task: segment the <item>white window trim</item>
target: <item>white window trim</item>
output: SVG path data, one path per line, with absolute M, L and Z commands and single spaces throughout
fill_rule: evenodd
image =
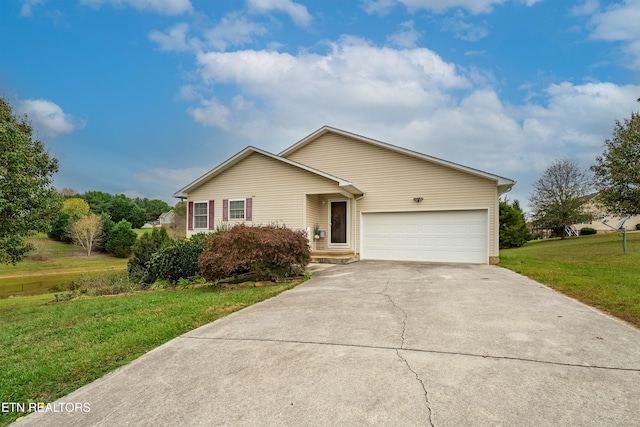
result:
M 193 214 L 192 212 L 193 220 L 193 230 L 208 230 L 209 228 L 209 214 L 210 216 L 209 207 L 209 201 L 207 200 L 205 201 L 193 201 Z M 199 203 L 204 203 L 206 207 L 206 227 L 202 228 L 196 226 L 196 204 L 201 204 Z
M 228 199 L 227 214 L 228 220 L 231 221 L 246 221 L 246 209 L 247 205 L 246 198 L 239 198 L 237 199 Z M 231 215 L 231 204 L 232 202 L 236 202 L 238 201 L 242 201 L 243 203 L 243 218 L 232 218 Z

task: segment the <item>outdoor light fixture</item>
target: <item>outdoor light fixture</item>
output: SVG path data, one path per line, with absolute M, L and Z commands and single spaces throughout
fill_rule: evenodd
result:
M 415 197 L 414 196 L 413 201 L 418 203 L 422 201 L 423 201 L 423 197 Z

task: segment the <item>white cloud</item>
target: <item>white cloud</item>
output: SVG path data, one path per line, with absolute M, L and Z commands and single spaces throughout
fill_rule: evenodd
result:
M 30 100 L 22 100 L 17 103 L 16 111 L 20 114 L 26 114 L 38 136 L 55 138 L 59 135 L 72 133 L 75 129 L 83 127 L 83 123 L 74 124 L 74 119 L 63 111 L 61 107 L 51 101 L 40 99 Z
M 483 26 L 471 24 L 465 21 L 465 17 L 463 13 L 459 12 L 452 17 L 444 19 L 442 23 L 442 28 L 446 31 L 450 31 L 454 33 L 457 38 L 467 41 L 474 42 L 486 37 L 489 33 L 486 22 Z
M 446 10 L 458 8 L 467 10 L 473 14 L 488 13 L 492 11 L 494 6 L 498 6 L 503 4 L 507 1 L 515 1 L 519 3 L 523 3 L 527 6 L 531 6 L 543 0 L 363 0 L 363 5 L 366 12 L 371 13 L 386 14 L 395 4 L 402 4 L 411 11 L 422 9 L 431 10 L 435 12 L 442 12 Z
M 250 21 L 244 16 L 238 13 L 231 13 L 222 19 L 217 26 L 204 32 L 204 36 L 209 46 L 213 47 L 219 50 L 223 50 L 229 45 L 238 46 L 252 42 L 253 35 L 265 35 L 268 31 L 263 25 Z
M 20 12 L 20 15 L 26 17 L 31 17 L 33 13 L 33 10 L 36 6 L 44 4 L 45 0 L 22 0 L 22 4 Z
M 346 38 L 330 45 L 330 51 L 324 55 L 301 52 L 295 56 L 287 53 L 248 50 L 232 52 L 212 52 L 199 54 L 197 58 L 203 83 L 207 85 L 226 84 L 236 85 L 239 93 L 228 102 L 218 98 L 205 98 L 200 105 L 189 109 L 190 114 L 200 123 L 243 134 L 247 138 L 258 139 L 264 136 L 268 125 L 271 129 L 282 127 L 278 134 L 295 134 L 296 129 L 308 129 L 324 124 L 338 125 L 336 118 L 340 117 L 348 130 L 353 128 L 345 123 L 362 122 L 394 123 L 418 110 L 425 114 L 451 101 L 446 91 L 470 87 L 470 82 L 457 71 L 456 67 L 443 61 L 440 57 L 428 49 L 420 48 L 398 50 L 373 46 L 365 41 L 354 38 Z
M 149 34 L 149 39 L 157 43 L 161 50 L 170 51 L 178 51 L 197 50 L 201 44 L 196 38 L 187 39 L 187 35 L 189 31 L 189 25 L 186 23 L 178 23 L 172 27 L 165 33 L 155 30 Z
M 636 69 L 640 69 L 640 24 L 640 0 L 624 0 L 622 3 L 610 6 L 602 12 L 598 12 L 593 15 L 591 19 L 591 23 L 593 30 L 590 37 L 597 40 L 616 41 L 623 43 L 623 49 L 625 54 L 629 56 L 629 67 Z M 594 6 L 589 4 L 587 10 L 595 10 Z
M 414 27 L 414 21 L 410 20 L 402 23 L 399 31 L 392 35 L 388 37 L 388 41 L 400 47 L 407 48 L 415 47 L 417 42 L 421 35 Z
M 190 0 L 81 0 L 81 3 L 87 5 L 95 7 L 99 7 L 106 3 L 118 7 L 125 7 L 129 6 L 141 11 L 150 11 L 166 15 L 176 15 L 188 12 L 192 12 L 193 10 Z
M 296 25 L 303 27 L 307 27 L 311 24 L 313 19 L 304 5 L 288 0 L 247 0 L 249 9 L 257 13 L 267 13 L 274 10 L 283 12 L 289 15 Z
M 219 23 L 215 27 L 201 31 L 202 38 L 194 37 L 190 37 L 189 33 L 191 29 L 188 23 L 179 23 L 170 28 L 165 32 L 154 30 L 149 35 L 149 39 L 157 43 L 161 50 L 170 51 L 201 51 L 206 48 L 213 48 L 217 50 L 223 51 L 229 46 L 237 46 L 253 42 L 253 36 L 257 35 L 261 36 L 267 34 L 267 29 L 262 25 L 258 23 L 250 21 L 240 13 L 234 12 L 222 18 Z

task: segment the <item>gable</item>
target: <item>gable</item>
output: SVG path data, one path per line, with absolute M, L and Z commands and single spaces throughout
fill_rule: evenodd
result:
M 393 171 L 395 167 L 403 168 L 405 164 L 412 164 L 419 169 L 423 167 L 434 171 L 439 170 L 440 174 L 456 176 L 453 170 L 473 177 L 491 181 L 493 185 L 497 185 L 499 193 L 503 193 L 509 190 L 516 182 L 506 178 L 413 151 L 344 131 L 325 126 L 282 152 L 280 156 L 300 162 L 333 174 L 341 174 L 351 181 L 356 182 L 363 186 L 367 184 L 354 174 L 354 166 L 365 168 L 383 167 L 383 170 Z M 413 160 L 418 160 L 417 165 Z
M 240 168 L 240 165 L 248 158 L 255 155 L 262 156 L 269 166 L 264 168 L 260 169 L 257 177 L 255 169 L 247 171 L 248 174 L 253 176 L 258 182 L 262 180 L 260 173 L 266 173 L 277 178 L 282 174 L 281 179 L 286 179 L 286 175 L 285 171 L 295 171 L 306 176 L 314 176 L 331 181 L 341 189 L 351 194 L 358 195 L 363 194 L 363 191 L 350 182 L 312 168 L 306 165 L 300 164 L 288 159 L 283 158 L 262 150 L 252 147 L 248 147 L 237 154 L 203 175 L 174 194 L 174 197 L 181 198 L 192 198 L 193 193 L 199 190 L 200 187 L 208 183 L 213 179 L 230 171 Z M 251 179 L 246 174 L 242 174 L 241 179 L 243 182 Z
M 447 192 L 459 191 L 461 187 L 474 192 L 494 192 L 497 184 L 496 180 L 473 174 L 463 170 L 432 162 L 378 145 L 347 136 L 331 132 L 327 132 L 289 154 L 290 159 L 333 174 L 345 176 L 351 181 L 366 189 L 369 197 L 379 190 L 389 194 L 401 188 L 413 188 L 426 185 L 438 191 Z

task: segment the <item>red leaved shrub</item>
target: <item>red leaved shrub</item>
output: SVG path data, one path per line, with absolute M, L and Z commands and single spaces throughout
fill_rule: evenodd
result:
M 302 274 L 306 266 L 310 261 L 310 253 L 305 233 L 275 226 L 248 226 L 240 224 L 225 232 L 213 235 L 209 237 L 205 251 L 199 256 L 199 267 L 206 280 L 214 282 L 226 278 L 248 273 L 255 274 L 257 280 L 276 280 Z

